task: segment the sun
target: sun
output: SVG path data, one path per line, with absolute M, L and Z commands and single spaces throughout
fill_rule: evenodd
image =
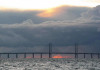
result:
M 71 56 L 63 56 L 59 54 L 52 57 L 53 58 L 74 58 Z
M 82 6 L 93 7 L 97 5 L 100 5 L 100 1 L 96 0 L 0 0 L 0 9 L 14 9 L 27 10 L 41 10 L 48 9 L 60 6 L 64 5 L 77 6 Z

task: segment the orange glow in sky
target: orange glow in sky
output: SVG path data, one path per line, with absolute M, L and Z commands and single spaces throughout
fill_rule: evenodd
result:
M 63 56 L 59 54 L 52 57 L 53 58 L 72 58 L 72 56 Z
M 38 16 L 43 17 L 50 17 L 54 16 L 55 10 L 51 9 L 49 10 L 47 10 L 43 12 L 38 14 Z
M 38 14 L 36 15 L 40 17 L 45 17 L 43 18 L 48 17 L 52 17 L 57 15 L 57 13 L 58 15 L 60 11 L 61 12 L 59 8 L 61 7 L 57 8 L 54 8 L 45 10 L 42 12 Z

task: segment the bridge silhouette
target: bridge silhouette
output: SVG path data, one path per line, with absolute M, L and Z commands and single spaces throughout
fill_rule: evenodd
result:
M 14 52 L 6 53 L 0 53 L 0 58 L 3 58 L 1 56 L 5 54 L 6 54 L 7 58 L 10 58 L 10 55 L 13 55 L 11 54 L 15 55 L 15 58 L 20 58 L 18 57 L 21 53 L 22 54 L 25 56 L 22 58 L 27 58 L 28 53 L 29 54 L 32 54 L 32 57 L 30 58 L 35 58 L 35 54 L 40 54 L 40 58 L 44 58 L 43 55 L 43 54 L 47 54 L 48 56 L 48 58 L 53 58 L 52 55 L 55 54 L 65 54 L 74 55 L 74 58 L 78 59 L 79 57 L 79 55 L 83 55 L 83 58 L 86 58 L 86 55 L 90 55 L 90 58 L 93 58 L 94 55 L 97 55 L 97 58 L 100 58 L 100 53 L 79 53 L 78 50 L 78 43 L 75 43 L 75 50 L 73 51 L 76 51 L 72 53 L 70 52 L 52 52 L 52 43 L 49 43 L 49 51 L 47 52 L 24 52 L 12 53 Z

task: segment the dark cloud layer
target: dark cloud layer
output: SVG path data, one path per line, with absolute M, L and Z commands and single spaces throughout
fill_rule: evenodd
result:
M 60 20 L 58 21 L 69 20 L 75 20 L 75 19 L 80 17 L 81 15 L 81 13 L 85 12 L 90 8 L 83 7 L 79 8 L 81 7 L 73 7 L 63 6 L 61 7 L 55 8 L 56 12 L 53 14 L 56 15 L 52 17 L 48 17 L 44 18 L 46 17 L 42 17 L 36 16 L 40 13 L 44 12 L 46 11 L 33 11 L 35 10 L 31 11 L 12 11 L 14 10 L 2 11 L 1 9 L 0 14 L 0 24 L 9 24 L 20 23 L 28 19 L 31 19 L 34 23 L 38 24 L 36 23 L 41 23 L 47 21 L 56 21 Z
M 9 18 L 9 22 L 7 23 L 8 18 L 5 18 L 7 24 L 0 24 L 0 44 L 1 52 L 8 52 L 3 50 L 6 49 L 10 52 L 12 51 L 15 52 L 19 51 L 19 52 L 23 51 L 24 52 L 27 47 L 28 50 L 26 51 L 33 51 L 42 50 L 40 51 L 47 49 L 49 41 L 50 42 L 52 42 L 54 47 L 58 47 L 57 51 L 68 51 L 67 48 L 72 47 L 74 47 L 73 46 L 75 42 L 79 43 L 80 47 L 80 49 L 84 48 L 87 50 L 85 51 L 95 52 L 99 52 L 98 47 L 100 50 L 99 45 L 100 47 L 100 24 L 99 20 L 100 10 L 100 6 L 98 6 L 94 8 L 84 8 L 86 9 L 78 8 L 74 8 L 72 7 L 66 10 L 67 14 L 65 13 L 60 17 L 58 19 L 57 17 L 48 19 L 42 18 L 40 20 L 40 17 L 28 15 L 30 17 L 27 17 L 26 12 L 24 13 L 20 13 L 20 15 L 19 17 L 22 15 L 24 16 L 21 18 L 25 20 L 19 20 L 19 18 L 15 21 L 14 20 Z M 59 47 L 66 48 L 65 50 L 59 50 Z M 69 18 L 63 15 L 67 15 L 71 17 L 68 19 Z M 58 20 L 62 17 L 65 18 L 60 20 Z M 36 19 L 36 22 L 35 21 L 34 23 L 34 18 Z M 99 19 L 94 18 L 92 17 L 96 17 Z M 36 23 L 37 21 L 39 21 L 38 24 Z M 6 13 L 8 14 L 7 16 L 11 14 Z M 74 16 L 74 18 L 71 16 L 75 15 Z M 74 20 L 75 16 L 77 18 L 75 19 Z M 1 15 L 4 17 L 6 16 Z M 3 20 L 5 19 L 3 18 L 2 18 Z M 53 21 L 55 20 L 56 18 L 56 21 Z M 36 49 L 38 50 L 33 50 Z M 2 13 L 4 13 L 3 11 Z M 29 12 L 28 14 L 30 14 Z M 98 16 L 97 14 L 98 12 Z M 66 20 L 64 19 L 66 18 Z M 53 20 L 51 19 L 55 19 Z M 72 19 L 74 19 L 73 21 Z M 17 16 L 17 13 L 16 14 Z M 71 14 L 68 14 L 69 13 Z M 19 22 L 21 23 L 18 23 Z M 42 23 L 39 23 L 40 22 Z

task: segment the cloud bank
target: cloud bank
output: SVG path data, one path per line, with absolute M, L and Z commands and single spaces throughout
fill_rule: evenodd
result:
M 37 49 L 42 50 L 40 49 L 44 50 L 48 48 L 48 43 L 52 42 L 53 43 L 53 47 L 59 47 L 66 48 L 70 46 L 73 47 L 75 42 L 79 43 L 81 49 L 82 48 L 89 49 L 89 50 L 87 51 L 94 52 L 99 52 L 98 47 L 100 50 L 99 45 L 100 47 L 100 6 L 96 6 L 98 7 L 90 8 L 82 8 L 84 9 L 78 8 L 70 7 L 66 9 L 65 7 L 61 9 L 67 10 L 66 12 L 62 13 L 62 16 L 58 15 L 56 16 L 60 16 L 59 18 L 55 16 L 56 17 L 50 18 L 44 18 L 36 16 L 37 15 L 31 16 L 31 15 L 23 20 L 22 20 L 20 21 L 19 18 L 18 18 L 18 22 L 14 23 L 11 21 L 11 23 L 6 24 L 2 24 L 0 21 L 0 48 L 3 50 L 0 52 L 4 52 L 3 49 L 8 48 L 6 49 L 11 49 L 7 51 L 10 52 L 12 51 L 15 52 L 19 51 L 22 52 L 26 51 L 22 49 L 28 48 L 29 50 L 27 50 L 28 52 L 30 49 L 30 48 L 34 50 L 34 48 Z M 62 51 L 64 49 L 60 50 L 59 49 L 55 49 L 58 51 Z M 68 51 L 67 49 L 63 51 Z M 74 18 L 72 17 L 74 14 Z M 19 20 L 20 22 L 18 24 Z M 7 13 L 9 16 L 8 12 Z M 69 18 L 67 17 L 70 16 Z M 60 18 L 63 17 L 62 19 Z M 9 18 L 5 19 L 6 20 Z M 74 13 L 73 11 L 74 9 Z M 3 11 L 2 13 L 4 13 Z M 13 19 L 9 19 L 11 20 Z M 35 19 L 35 23 L 34 21 Z M 7 23 L 7 21 L 5 22 Z M 90 51 L 90 47 L 91 49 Z M 74 19 L 75 18 L 77 19 Z M 37 22 L 38 21 L 40 22 Z

